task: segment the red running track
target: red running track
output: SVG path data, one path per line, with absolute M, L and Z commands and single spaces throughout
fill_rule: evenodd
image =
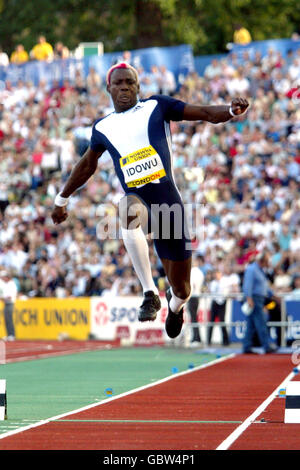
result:
M 203 369 L 196 370 L 134 393 L 98 405 L 87 410 L 71 414 L 60 419 L 0 440 L 0 449 L 49 450 L 214 450 L 240 425 L 229 421 L 243 422 L 265 401 L 294 369 L 289 355 L 273 355 L 253 356 L 239 355 Z M 300 448 L 300 440 L 299 425 L 284 424 L 284 398 L 275 398 L 262 415 L 267 418 L 265 423 L 252 423 L 232 445 L 230 449 L 264 449 L 291 450 Z M 167 424 L 157 420 L 168 420 Z M 123 422 L 113 422 L 113 420 L 124 420 Z M 136 422 L 126 422 L 125 420 L 136 420 Z

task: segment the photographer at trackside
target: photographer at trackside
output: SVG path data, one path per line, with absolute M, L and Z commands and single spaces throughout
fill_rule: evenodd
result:
M 257 333 L 260 342 L 263 348 L 265 353 L 271 353 L 275 351 L 276 347 L 270 344 L 267 326 L 267 320 L 264 311 L 265 302 L 268 297 L 275 297 L 268 285 L 268 280 L 263 269 L 268 267 L 269 263 L 269 256 L 265 253 L 259 253 L 256 257 L 253 262 L 250 262 L 245 271 L 243 283 L 243 293 L 249 308 L 246 317 L 246 329 L 243 341 L 243 353 L 248 354 L 252 353 L 253 342 L 254 334 Z

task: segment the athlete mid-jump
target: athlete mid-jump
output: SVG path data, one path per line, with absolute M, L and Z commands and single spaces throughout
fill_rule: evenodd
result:
M 68 216 L 66 208 L 69 197 L 93 175 L 97 168 L 99 157 L 107 150 L 111 155 L 116 173 L 124 190 L 125 195 L 121 200 L 119 206 L 122 234 L 124 243 L 143 289 L 144 299 L 139 311 L 139 321 L 153 321 L 161 307 L 161 302 L 152 275 L 148 243 L 145 234 L 151 231 L 154 235 L 154 242 L 157 253 L 163 265 L 170 287 L 166 294 L 168 305 L 168 315 L 166 321 L 166 332 L 172 339 L 179 335 L 183 322 L 183 308 L 190 296 L 191 250 L 183 203 L 174 180 L 172 163 L 170 121 L 199 120 L 214 123 L 225 122 L 245 112 L 249 105 L 246 99 L 240 98 L 233 99 L 231 105 L 218 105 L 204 106 L 188 104 L 168 96 L 156 95 L 144 100 L 138 100 L 139 80 L 136 70 L 126 63 L 120 63 L 110 68 L 107 74 L 107 89 L 111 96 L 115 111 L 94 123 L 90 146 L 74 168 L 62 190 L 56 197 L 52 217 L 54 224 L 62 223 Z

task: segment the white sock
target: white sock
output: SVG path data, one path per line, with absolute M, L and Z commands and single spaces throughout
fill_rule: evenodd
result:
M 149 256 L 149 248 L 147 240 L 145 234 L 140 226 L 134 229 L 126 229 L 122 227 L 121 228 L 123 239 L 124 244 L 132 262 L 135 271 L 141 283 L 144 293 L 147 291 L 153 291 L 156 295 L 158 292 L 153 280 L 151 266 Z
M 173 313 L 179 313 L 181 309 L 185 304 L 188 301 L 189 297 L 185 299 L 180 298 L 176 296 L 173 292 L 172 288 L 170 288 L 170 291 L 172 295 L 169 305 L 170 308 Z

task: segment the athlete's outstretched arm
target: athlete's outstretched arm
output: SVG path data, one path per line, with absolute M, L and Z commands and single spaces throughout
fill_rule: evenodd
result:
M 208 105 L 206 106 L 186 104 L 184 109 L 183 116 L 183 120 L 200 120 L 210 122 L 215 124 L 228 121 L 234 117 L 229 110 L 231 109 L 232 113 L 236 116 L 240 115 L 246 111 L 249 105 L 248 100 L 241 98 L 236 98 L 232 100 L 231 105 Z
M 104 152 L 96 152 L 89 147 L 79 161 L 74 167 L 63 189 L 60 193 L 61 198 L 67 198 L 73 193 L 80 187 L 84 185 L 88 180 L 95 172 L 97 168 L 98 159 L 102 154 Z M 55 224 L 61 223 L 67 218 L 68 214 L 65 206 L 58 206 L 56 204 L 52 212 L 52 219 Z
M 98 159 L 102 153 L 96 152 L 89 147 L 78 162 L 74 167 L 62 191 L 61 192 L 61 196 L 67 198 L 75 191 L 80 187 L 85 184 L 88 180 L 95 172 L 97 168 L 98 163 Z

